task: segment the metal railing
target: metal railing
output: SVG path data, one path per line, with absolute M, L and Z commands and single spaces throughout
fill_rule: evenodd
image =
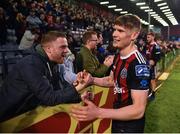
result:
M 170 65 L 171 65 L 175 58 L 180 54 L 180 50 L 178 49 L 173 49 L 173 50 L 169 52 L 163 56 L 162 56 L 161 60 L 157 63 L 157 67 L 156 65 L 157 69 L 156 67 L 158 73 L 160 74 L 166 70 L 169 66 Z

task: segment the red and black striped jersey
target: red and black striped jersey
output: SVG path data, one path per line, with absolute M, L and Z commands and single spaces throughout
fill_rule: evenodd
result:
M 150 74 L 148 62 L 146 60 L 138 50 L 136 50 L 132 52 L 127 56 L 125 57 L 121 57 L 120 54 L 116 55 L 114 61 L 113 65 L 114 83 L 114 93 L 115 97 L 114 104 L 114 108 L 118 108 L 126 106 L 132 104 L 131 91 L 132 90 L 148 90 L 149 88 L 150 78 Z
M 148 46 L 147 47 L 146 51 L 145 56 L 147 60 L 152 60 L 156 63 L 155 64 L 160 60 L 161 56 L 161 50 L 159 45 L 155 42 L 151 44 L 146 45 Z

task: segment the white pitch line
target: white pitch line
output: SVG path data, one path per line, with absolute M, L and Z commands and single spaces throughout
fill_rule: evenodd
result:
M 155 92 L 156 91 L 161 87 L 163 83 L 160 84 L 160 85 L 155 88 Z

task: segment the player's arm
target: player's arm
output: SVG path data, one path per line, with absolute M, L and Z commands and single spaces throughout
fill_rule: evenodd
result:
M 107 118 L 119 120 L 130 120 L 137 119 L 141 118 L 144 114 L 147 101 L 147 97 L 148 91 L 146 90 L 132 90 L 131 94 L 133 103 L 131 103 L 133 104 L 122 108 L 116 109 L 110 109 L 100 108 L 95 105 L 92 101 L 84 100 L 84 102 L 88 105 L 84 106 L 73 107 L 71 111 L 72 114 L 70 114 L 78 120 L 81 121 L 95 120 L 94 119 L 98 118 L 102 119 Z
M 97 113 L 98 118 L 108 118 L 120 120 L 130 120 L 137 119 L 141 118 L 144 114 L 146 106 L 147 100 L 147 98 L 148 90 L 131 90 L 131 93 L 133 104 L 122 108 L 116 109 L 109 109 L 99 108 Z
M 118 109 L 99 109 L 99 113 L 98 117 L 101 118 L 110 118 L 120 120 L 128 120 L 137 119 L 141 118 L 144 114 L 145 109 L 147 101 L 147 98 L 149 86 L 149 78 L 150 74 L 149 70 L 148 65 L 144 64 L 137 64 L 140 62 L 134 61 L 129 67 L 130 70 L 133 70 L 129 72 L 129 73 L 131 80 L 129 81 L 129 85 L 128 85 L 131 91 L 132 104 Z

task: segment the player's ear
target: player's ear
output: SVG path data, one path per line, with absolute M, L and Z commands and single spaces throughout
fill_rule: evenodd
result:
M 133 32 L 132 32 L 131 36 L 131 40 L 134 41 L 135 41 L 138 36 L 140 32 L 135 31 Z

